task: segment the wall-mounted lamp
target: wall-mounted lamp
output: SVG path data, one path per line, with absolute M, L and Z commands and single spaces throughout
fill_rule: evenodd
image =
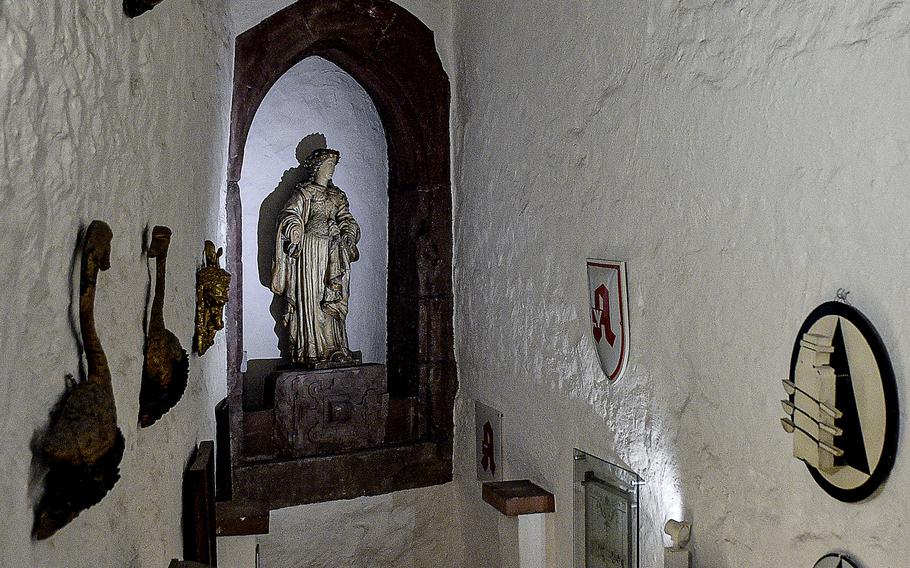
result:
M 679 521 L 671 519 L 667 521 L 664 527 L 664 531 L 671 539 L 672 547 L 665 548 L 664 559 L 664 564 L 665 568 L 690 568 L 691 564 L 691 559 L 690 552 L 684 548 L 689 541 L 691 534 L 691 524 L 684 521 Z

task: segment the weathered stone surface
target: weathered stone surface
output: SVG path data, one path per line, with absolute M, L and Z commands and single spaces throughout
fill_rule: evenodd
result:
M 448 409 L 454 406 L 458 385 L 457 368 L 453 362 L 420 365 L 421 382 L 422 388 L 427 388 L 427 393 L 422 399 L 424 405 L 420 407 L 421 417 L 421 427 L 429 429 L 428 435 L 439 443 L 451 445 L 454 427 L 451 422 L 453 418 Z
M 274 459 L 278 453 L 276 441 L 276 422 L 274 409 L 247 411 L 242 413 L 243 427 L 242 447 L 244 459 L 255 461 Z
M 418 338 L 418 357 L 420 363 L 450 362 L 454 360 L 453 343 L 453 326 L 452 321 L 453 315 L 452 298 L 446 296 L 418 300 L 418 323 L 420 332 Z
M 278 457 L 284 459 L 342 453 L 380 446 L 384 443 L 389 400 L 385 366 L 372 364 L 340 369 L 311 371 L 290 371 L 279 374 L 275 379 L 274 436 Z
M 270 515 L 267 507 L 254 504 L 247 504 L 230 501 L 216 503 L 216 532 L 218 537 L 237 536 L 244 536 L 269 533 L 270 525 Z
M 391 445 L 398 445 L 416 441 L 421 438 L 422 433 L 419 429 L 420 419 L 418 411 L 418 398 L 406 398 L 389 400 L 388 415 L 385 428 L 385 443 Z
M 235 466 L 233 496 L 239 502 L 262 503 L 273 510 L 302 504 L 353 498 L 446 483 L 452 480 L 451 462 L 448 456 L 440 453 L 438 446 L 432 443 L 420 443 L 402 446 L 387 447 L 340 455 L 313 457 L 288 461 Z

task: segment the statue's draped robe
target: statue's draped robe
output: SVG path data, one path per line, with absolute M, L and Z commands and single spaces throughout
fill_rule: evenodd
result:
M 356 244 L 360 238 L 360 229 L 349 209 L 349 203 L 344 193 L 330 183 L 326 189 L 312 182 L 298 185 L 278 218 L 275 257 L 273 266 L 271 288 L 273 292 L 284 297 L 286 304 L 285 322 L 291 343 L 291 359 L 298 363 L 344 359 L 350 357 L 345 325 L 348 308 L 351 263 L 359 258 Z M 298 245 L 293 242 L 292 235 L 295 231 L 302 234 Z M 349 237 L 350 247 L 344 245 L 345 237 Z

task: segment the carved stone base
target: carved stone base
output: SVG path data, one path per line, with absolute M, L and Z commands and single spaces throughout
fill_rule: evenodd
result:
M 353 361 L 315 361 L 302 364 L 301 367 L 308 370 L 316 370 L 337 369 L 362 365 L 362 351 L 351 351 Z
M 385 365 L 368 364 L 363 366 L 326 370 L 288 371 L 278 374 L 275 380 L 274 437 L 276 454 L 279 458 L 288 459 L 344 453 L 381 446 L 385 438 L 389 398 Z

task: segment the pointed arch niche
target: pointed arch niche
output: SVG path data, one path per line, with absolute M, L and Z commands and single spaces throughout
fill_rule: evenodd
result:
M 276 81 L 305 59 L 316 56 L 340 68 L 360 84 L 372 100 L 385 132 L 388 155 L 388 266 L 386 308 L 386 356 L 390 399 L 384 444 L 366 451 L 286 461 L 271 460 L 268 449 L 276 434 L 266 412 L 244 406 L 246 385 L 242 369 L 244 342 L 242 285 L 232 286 L 226 325 L 228 344 L 228 395 L 224 438 L 220 463 L 230 463 L 230 487 L 220 487 L 221 496 L 256 509 L 273 509 L 306 503 L 371 495 L 451 481 L 453 410 L 457 381 L 452 328 L 452 225 L 449 138 L 450 86 L 437 52 L 432 31 L 408 11 L 387 0 L 326 0 L 295 3 L 237 37 L 228 170 L 227 221 L 227 265 L 238 285 L 244 281 L 243 270 L 257 270 L 257 266 L 243 266 L 241 177 L 247 142 L 256 113 Z

